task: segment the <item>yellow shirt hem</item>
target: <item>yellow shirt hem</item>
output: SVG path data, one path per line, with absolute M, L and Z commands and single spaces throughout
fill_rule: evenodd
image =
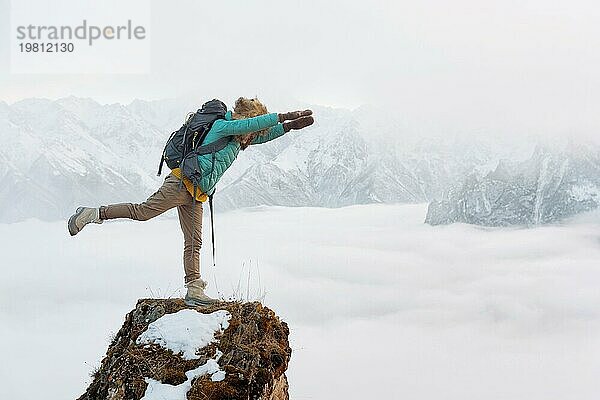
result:
M 207 201 L 208 197 L 206 194 L 201 191 L 199 187 L 196 187 L 196 200 L 202 202 L 203 202 Z M 192 182 L 187 178 L 183 176 L 183 182 L 187 189 L 189 193 L 193 196 L 194 192 L 194 186 Z M 181 179 L 182 176 L 180 168 L 176 168 L 171 171 L 173 175 L 180 179 Z

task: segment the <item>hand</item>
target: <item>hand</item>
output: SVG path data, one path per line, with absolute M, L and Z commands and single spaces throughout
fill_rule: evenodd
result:
M 286 121 L 293 120 L 303 117 L 312 115 L 312 110 L 307 109 L 309 110 L 299 111 L 294 111 L 286 113 L 278 114 L 280 124 Z
M 313 124 L 314 123 L 314 119 L 313 117 L 309 115 L 310 116 L 304 116 L 293 120 L 288 122 L 283 123 L 283 128 L 286 133 L 290 131 L 291 130 L 298 130 L 304 128 Z

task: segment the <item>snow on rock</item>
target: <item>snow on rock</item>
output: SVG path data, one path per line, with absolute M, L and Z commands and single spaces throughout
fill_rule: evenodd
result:
M 175 354 L 181 354 L 185 360 L 198 359 L 199 355 L 196 354 L 198 350 L 215 341 L 215 333 L 227 329 L 231 317 L 230 313 L 225 310 L 216 311 L 210 314 L 203 314 L 191 309 L 184 309 L 174 313 L 165 315 L 153 322 L 149 324 L 147 330 L 140 335 L 137 340 L 137 344 L 144 344 L 155 343 L 166 349 L 170 350 Z
M 151 378 L 144 379 L 148 384 L 144 395 L 141 400 L 187 400 L 187 394 L 191 388 L 193 379 L 207 374 L 211 374 L 211 380 L 214 382 L 222 381 L 225 377 L 225 372 L 220 369 L 218 362 L 219 358 L 222 356 L 222 352 L 218 351 L 215 359 L 210 359 L 205 363 L 194 369 L 185 372 L 186 381 L 178 385 L 174 385 L 166 384 Z

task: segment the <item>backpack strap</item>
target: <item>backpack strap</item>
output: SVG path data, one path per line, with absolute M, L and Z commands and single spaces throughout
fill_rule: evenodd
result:
M 215 252 L 215 242 L 214 221 L 213 200 L 214 192 L 208 196 L 209 201 L 209 205 L 211 217 L 211 233 L 212 249 L 213 267 L 216 267 Z
M 212 194 L 208 195 L 211 223 L 211 235 L 212 249 L 213 267 L 216 267 L 215 246 L 214 220 L 214 215 L 213 202 L 214 190 Z M 198 186 L 194 185 L 193 194 L 192 217 L 192 227 L 195 223 L 195 214 L 197 187 Z M 195 235 L 195 229 L 192 229 L 192 247 L 191 252 L 194 257 Z
M 166 149 L 170 140 L 174 137 L 177 132 L 178 131 L 174 131 L 170 136 L 168 140 L 167 139 L 167 143 L 164 148 L 162 153 L 161 158 L 158 169 L 157 176 L 160 176 L 162 172 L 162 167 L 165 160 L 165 155 Z
M 157 176 L 161 176 L 162 171 L 162 167 L 164 163 L 164 151 L 163 154 L 161 157 L 161 158 L 158 169 Z
M 212 249 L 213 267 L 216 267 L 216 261 L 215 240 L 214 217 L 214 213 L 213 202 L 214 190 L 212 194 L 208 195 L 209 203 L 210 214 L 211 224 L 211 239 Z M 195 223 L 195 213 L 196 201 L 197 187 L 198 186 L 194 185 L 193 194 L 192 217 L 192 227 Z M 192 247 L 191 252 L 194 257 L 195 235 L 195 229 L 192 229 Z
M 196 155 L 203 155 L 208 154 L 215 153 L 221 150 L 227 146 L 231 140 L 232 140 L 230 136 L 226 136 L 208 144 L 202 145 L 198 147 L 194 151 Z
M 194 185 L 193 191 L 193 195 L 192 216 L 192 246 L 191 250 L 192 256 L 193 258 L 195 256 L 194 252 L 195 244 L 195 226 L 194 228 L 195 222 L 195 215 L 196 199 L 196 195 L 197 187 L 198 186 Z

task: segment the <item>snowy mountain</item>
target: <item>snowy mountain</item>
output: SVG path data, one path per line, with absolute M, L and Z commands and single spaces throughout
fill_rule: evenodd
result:
M 24 100 L 0 110 L 0 139 L 2 143 L 0 150 L 0 221 L 11 222 L 33 217 L 49 220 L 62 218 L 71 213 L 77 204 L 91 204 L 106 202 L 123 201 L 132 197 L 137 198 L 156 184 L 148 172 L 149 163 L 143 155 L 147 143 L 156 146 L 162 134 L 119 106 L 102 106 L 90 100 L 69 98 L 56 101 L 33 99 Z
M 92 99 L 69 97 L 57 100 L 28 99 L 9 105 L 0 102 L 0 222 L 13 222 L 33 217 L 45 220 L 64 219 L 79 205 L 95 206 L 126 201 L 141 202 L 157 189 L 164 177 L 156 177 L 156 171 L 164 143 L 170 133 L 181 125 L 187 113 L 200 105 L 188 100 L 135 101 L 127 105 L 98 103 Z M 396 128 L 393 122 L 369 116 L 366 109 L 359 112 L 314 106 L 316 124 L 306 130 L 292 132 L 275 141 L 252 147 L 243 152 L 218 185 L 219 194 L 215 199 L 216 207 L 221 210 L 260 205 L 307 206 L 339 207 L 344 205 L 380 202 L 424 202 L 440 196 L 446 189 L 455 185 L 473 168 L 491 163 L 498 156 L 496 151 L 483 151 L 480 143 L 461 143 L 448 139 L 448 143 L 381 139 Z
M 426 222 L 433 225 L 461 222 L 488 226 L 533 225 L 555 222 L 563 218 L 594 209 L 600 205 L 600 150 L 596 147 L 578 147 L 572 146 L 561 152 L 538 147 L 530 159 L 520 163 L 505 161 L 500 162 L 495 170 L 485 175 L 472 174 L 460 185 L 449 190 L 442 200 L 430 202 Z
M 533 144 L 524 139 L 514 143 L 502 143 L 481 137 L 457 136 L 423 137 L 403 130 L 402 125 L 381 111 L 365 107 L 352 111 L 311 105 L 317 122 L 303 131 L 293 131 L 272 142 L 251 147 L 243 151 L 219 184 L 215 204 L 217 211 L 262 205 L 338 207 L 353 204 L 413 202 L 432 202 L 427 219 L 432 225 L 459 221 L 487 225 L 532 224 L 542 223 L 596 207 L 598 202 L 599 163 L 597 150 L 558 152 L 538 151 L 528 161 L 522 154 L 533 149 Z M 164 143 L 170 133 L 181 125 L 187 113 L 200 105 L 189 99 L 173 99 L 153 101 L 136 100 L 129 104 L 100 104 L 91 99 L 68 97 L 56 100 L 28 99 L 9 105 L 0 102 L 0 222 L 12 222 L 30 218 L 53 220 L 67 218 L 78 205 L 94 206 L 120 202 L 140 202 L 156 191 L 164 178 L 155 176 Z

